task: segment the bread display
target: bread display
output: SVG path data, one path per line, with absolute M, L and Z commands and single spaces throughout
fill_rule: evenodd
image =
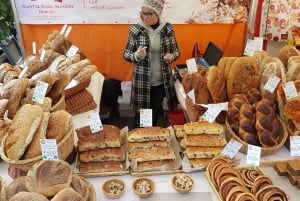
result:
M 145 127 L 143 128 L 137 128 L 132 130 L 127 133 L 127 138 L 126 138 L 129 150 L 128 154 L 128 158 L 131 164 L 132 170 L 137 173 L 142 172 L 150 171 L 169 170 L 175 170 L 179 168 L 181 164 L 178 164 L 178 157 L 176 153 L 176 149 L 173 144 L 175 139 L 176 138 L 171 136 L 170 129 L 166 128 L 158 127 Z
M 101 173 L 116 172 L 126 172 L 126 164 L 127 148 L 124 143 L 123 137 L 121 134 L 120 129 L 115 126 L 111 125 L 104 124 L 102 130 L 92 133 L 90 127 L 88 126 L 83 127 L 76 129 L 77 135 L 78 136 L 77 147 L 78 166 L 79 172 L 97 172 Z

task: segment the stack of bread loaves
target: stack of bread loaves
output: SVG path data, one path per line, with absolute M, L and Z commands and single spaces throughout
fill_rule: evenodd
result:
M 76 129 L 77 134 L 78 138 L 77 146 L 78 152 L 78 167 L 80 172 L 99 172 L 103 173 L 108 172 L 119 172 L 125 170 L 125 165 L 126 153 L 124 145 L 124 141 L 121 136 L 120 130 L 118 127 L 111 125 L 103 125 L 103 130 L 93 133 L 91 131 L 90 127 L 88 126 Z
M 184 151 L 185 156 L 189 159 L 193 168 L 201 167 L 205 167 L 213 158 L 221 153 L 223 149 L 226 144 L 226 140 L 224 134 L 224 129 L 222 125 L 216 122 L 210 123 L 206 121 L 200 121 L 194 122 L 186 123 L 182 126 L 175 127 L 175 133 L 180 142 L 180 146 Z
M 132 164 L 133 171 L 139 172 L 153 170 L 174 170 L 177 166 L 175 153 L 171 145 L 171 139 L 170 130 L 166 128 L 158 127 L 147 127 L 143 128 L 137 128 L 132 130 L 128 132 L 127 138 L 128 144 L 129 159 Z

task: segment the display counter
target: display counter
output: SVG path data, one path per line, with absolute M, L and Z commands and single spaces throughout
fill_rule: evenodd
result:
M 177 193 L 172 187 L 171 180 L 173 176 L 172 174 L 147 176 L 155 181 L 156 187 L 154 194 L 148 198 L 144 198 L 145 201 L 164 200 L 180 201 L 184 200 L 195 201 L 193 200 L 214 201 L 218 201 L 219 197 L 211 186 L 206 176 L 205 171 L 198 171 L 196 172 L 187 173 L 195 180 L 195 185 L 190 193 L 182 194 Z M 274 161 L 285 160 L 290 159 L 289 152 L 284 146 L 273 155 L 261 157 L 261 170 L 272 179 L 275 185 L 283 189 L 288 195 L 291 201 L 297 201 L 300 192 L 296 186 L 291 185 L 286 176 L 278 176 L 273 167 L 271 166 Z M 137 178 L 137 177 L 130 174 L 119 176 L 112 176 L 88 177 L 88 179 L 93 185 L 96 191 L 98 201 L 110 200 L 103 195 L 101 188 L 103 183 L 110 178 L 119 178 L 125 181 L 126 185 L 126 191 L 120 198 L 114 200 L 125 201 L 138 201 L 141 199 L 136 196 L 132 190 L 132 186 L 133 180 Z M 99 72 L 92 76 L 92 86 L 88 89 L 93 95 L 97 104 L 100 103 L 102 86 L 104 78 Z M 74 122 L 76 128 L 88 125 L 86 119 L 86 115 L 90 112 L 95 112 L 99 111 L 99 105 L 96 110 L 74 116 Z M 8 166 L 9 165 L 2 161 L 0 163 L 0 174 L 7 185 L 13 180 L 8 174 Z M 240 161 L 238 166 L 247 166 L 246 161 L 246 154 L 238 153 L 235 158 Z M 179 92 L 181 83 L 176 83 L 177 88 L 176 91 Z M 184 102 L 180 98 L 179 102 Z

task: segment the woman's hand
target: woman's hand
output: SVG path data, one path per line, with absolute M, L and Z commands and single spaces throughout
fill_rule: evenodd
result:
M 145 58 L 147 53 L 146 52 L 146 48 L 148 47 L 145 47 L 139 46 L 137 52 L 136 50 L 136 55 L 138 58 L 139 59 L 144 59 Z
M 168 53 L 163 57 L 165 58 L 163 58 L 166 63 L 171 63 L 173 60 L 173 54 L 169 53 Z

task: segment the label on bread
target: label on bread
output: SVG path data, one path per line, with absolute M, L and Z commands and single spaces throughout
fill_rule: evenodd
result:
M 88 114 L 88 120 L 91 131 L 93 133 L 103 130 L 103 126 L 99 115 L 98 113 L 91 113 L 93 114 Z
M 198 71 L 196 60 L 195 58 L 193 58 L 186 60 L 186 61 L 188 72 L 189 73 L 194 73 Z
M 246 163 L 252 166 L 259 166 L 260 162 L 261 148 L 261 147 L 256 146 L 248 144 L 247 155 Z
M 292 157 L 296 156 L 300 156 L 300 136 L 290 136 L 290 154 Z
M 141 109 L 140 112 L 140 127 L 151 127 L 152 125 L 152 109 Z
M 264 87 L 264 89 L 268 90 L 269 92 L 273 93 L 274 91 L 277 87 L 280 82 L 281 79 L 278 77 L 274 75 L 274 76 L 269 77 L 268 81 L 267 82 Z
M 48 87 L 48 83 L 40 81 L 38 81 L 35 88 L 32 98 L 32 99 L 34 102 L 42 104 L 46 93 Z
M 73 45 L 68 49 L 68 50 L 66 54 L 67 57 L 71 59 L 75 56 L 79 49 L 77 46 Z
M 41 139 L 40 142 L 41 146 L 42 156 L 43 160 L 48 160 L 53 161 L 58 160 L 58 156 L 57 145 L 56 139 Z
M 238 152 L 242 146 L 243 145 L 239 142 L 233 139 L 231 139 L 227 144 L 224 149 L 223 148 L 222 154 L 232 159 L 232 158 L 236 157 L 235 156 Z
M 286 99 L 288 100 L 294 97 L 298 96 L 297 90 L 295 86 L 293 81 L 289 81 L 291 82 L 288 82 L 283 85 L 283 89 L 285 94 Z

